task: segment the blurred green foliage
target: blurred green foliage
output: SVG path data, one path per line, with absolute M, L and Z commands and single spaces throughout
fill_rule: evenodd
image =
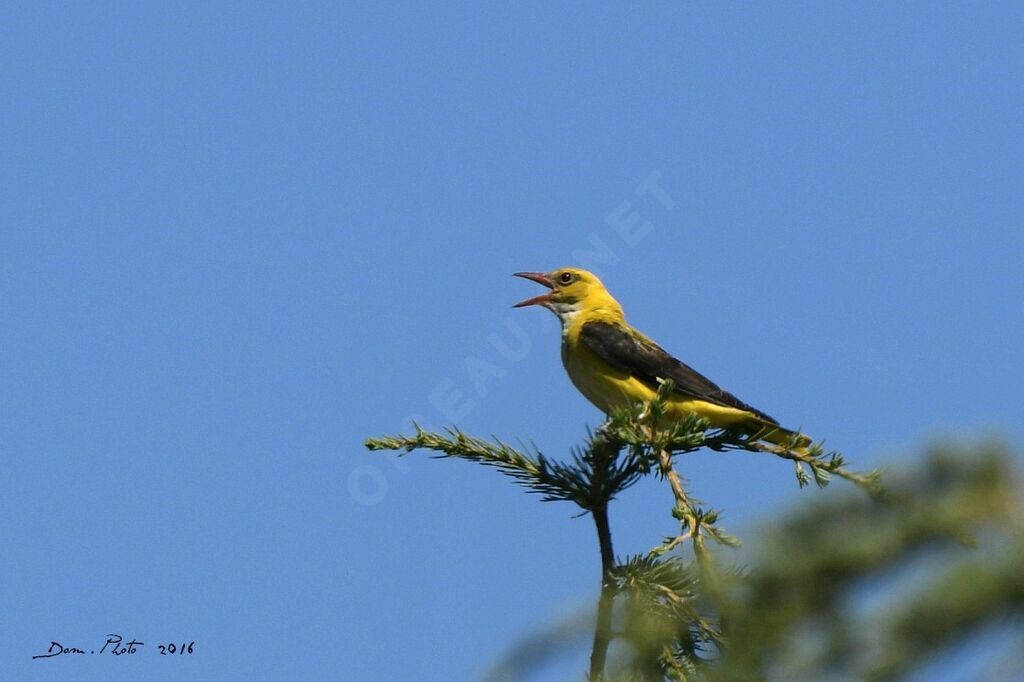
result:
M 1021 485 L 1010 451 L 1000 445 L 983 444 L 973 448 L 933 448 L 916 465 L 886 479 L 888 495 L 880 502 L 849 492 L 805 505 L 765 530 L 743 579 L 722 610 L 727 627 L 719 659 L 707 668 L 712 679 L 823 679 L 894 680 L 912 675 L 937 657 L 991 627 L 1004 627 L 1024 638 L 1024 537 L 1021 510 Z M 1024 666 L 1015 672 L 1024 677 Z

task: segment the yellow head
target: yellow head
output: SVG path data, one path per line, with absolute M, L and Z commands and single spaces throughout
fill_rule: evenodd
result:
M 515 276 L 529 279 L 549 288 L 550 292 L 518 303 L 514 307 L 540 305 L 547 308 L 556 314 L 564 324 L 571 320 L 577 313 L 600 309 L 621 316 L 623 311 L 617 301 L 609 294 L 600 280 L 592 273 L 582 269 L 565 267 L 547 273 L 529 272 L 515 273 Z

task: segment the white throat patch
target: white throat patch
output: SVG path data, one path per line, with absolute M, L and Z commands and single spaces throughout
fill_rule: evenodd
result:
M 563 335 L 565 334 L 568 327 L 573 320 L 581 311 L 582 307 L 579 303 L 551 302 L 546 306 L 557 315 L 561 323 Z

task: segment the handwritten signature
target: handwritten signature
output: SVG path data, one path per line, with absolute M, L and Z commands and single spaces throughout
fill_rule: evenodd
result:
M 106 641 L 98 651 L 94 649 L 86 650 L 77 646 L 67 646 L 53 639 L 46 653 L 33 655 L 31 659 L 46 659 L 66 655 L 106 654 L 115 656 L 132 655 L 139 652 L 144 643 L 135 639 L 126 642 L 120 634 L 108 634 Z M 161 655 L 177 654 L 182 655 L 190 655 L 194 653 L 195 641 L 178 643 L 174 642 L 163 643 L 156 646 Z

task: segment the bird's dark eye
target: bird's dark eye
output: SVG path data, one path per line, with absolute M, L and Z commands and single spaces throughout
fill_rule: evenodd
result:
M 559 281 L 563 284 L 569 284 L 573 281 L 574 277 L 572 273 L 568 272 L 563 272 L 559 277 Z

